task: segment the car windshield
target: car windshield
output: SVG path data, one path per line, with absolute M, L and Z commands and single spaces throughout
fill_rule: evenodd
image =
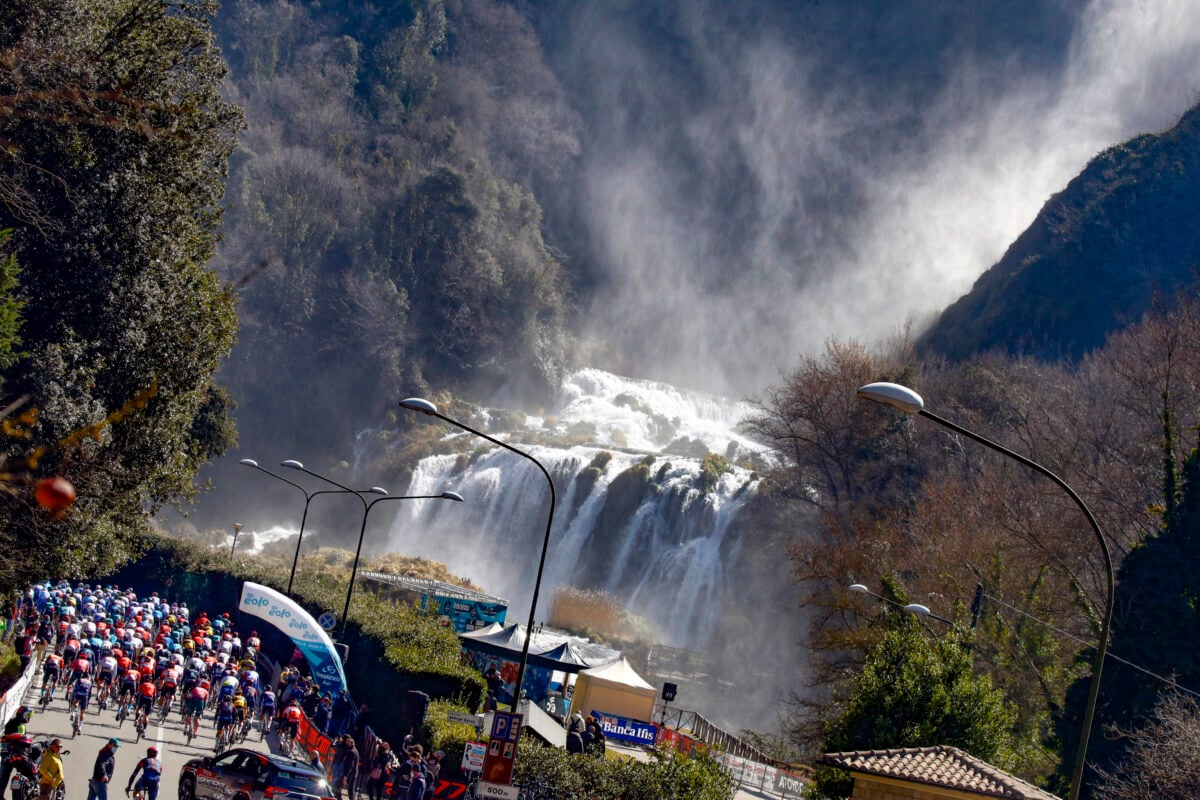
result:
M 313 771 L 300 771 L 285 769 L 279 769 L 271 783 L 281 788 L 292 789 L 311 793 L 324 790 L 325 782 L 323 776 Z

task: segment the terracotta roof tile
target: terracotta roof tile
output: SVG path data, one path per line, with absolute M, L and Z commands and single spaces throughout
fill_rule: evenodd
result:
M 903 780 L 979 794 L 983 796 L 1013 800 L 1061 800 L 1056 796 L 1038 788 L 956 748 L 948 746 L 859 751 L 826 754 L 819 761 L 824 764 L 840 767 L 855 772 Z

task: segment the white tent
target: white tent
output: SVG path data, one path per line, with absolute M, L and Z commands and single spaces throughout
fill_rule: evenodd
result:
M 578 675 L 572 699 L 571 708 L 585 716 L 597 712 L 643 721 L 650 721 L 658 691 L 638 675 L 623 656 L 618 660 L 603 666 L 582 670 Z

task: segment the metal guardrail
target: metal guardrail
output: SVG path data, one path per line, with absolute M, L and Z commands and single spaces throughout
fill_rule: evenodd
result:
M 679 709 L 672 709 L 664 703 L 656 703 L 653 718 L 663 726 L 685 733 L 711 747 L 728 754 L 775 766 L 778 762 L 756 748 L 711 722 L 697 712 Z

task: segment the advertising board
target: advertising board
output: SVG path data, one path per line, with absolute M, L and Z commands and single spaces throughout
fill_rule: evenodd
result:
M 593 710 L 592 714 L 600 724 L 606 737 L 615 741 L 627 742 L 641 745 L 652 746 L 656 743 L 658 734 L 658 727 L 652 723 L 644 722 Z

